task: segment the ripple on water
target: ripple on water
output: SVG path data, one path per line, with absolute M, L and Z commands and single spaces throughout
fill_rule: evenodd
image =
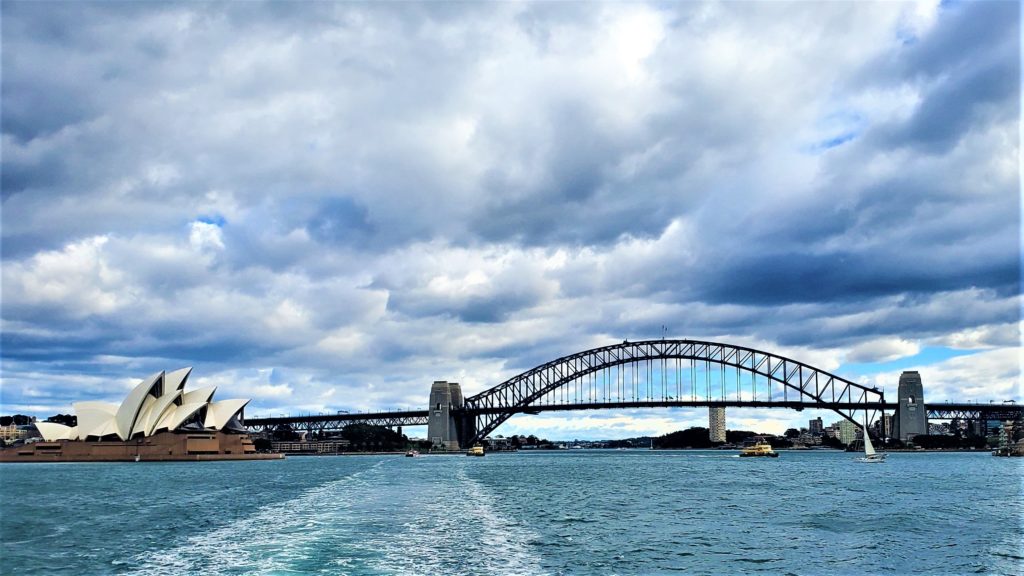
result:
M 427 456 L 416 459 L 378 457 L 289 459 L 278 463 L 212 463 L 208 466 L 53 466 L 5 468 L 0 572 L 63 574 L 652 574 L 678 572 L 693 574 L 913 574 L 1024 573 L 1021 488 L 1006 479 L 1020 479 L 1021 466 L 982 455 L 892 455 L 884 468 L 866 470 L 841 453 L 788 453 L 773 462 L 749 462 L 716 454 L 576 451 L 571 454 L 496 454 L 484 459 Z M 26 552 L 43 545 L 50 551 L 45 558 Z

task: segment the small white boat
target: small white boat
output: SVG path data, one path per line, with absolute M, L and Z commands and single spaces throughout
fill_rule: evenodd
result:
M 873 446 L 868 431 L 867 418 L 867 414 L 865 411 L 865 421 L 863 429 L 864 443 L 864 447 L 865 453 L 864 457 L 856 458 L 856 461 L 867 463 L 881 463 L 885 461 L 886 454 L 877 454 Z
M 407 457 L 419 457 L 420 453 L 416 450 L 410 450 L 404 455 Z

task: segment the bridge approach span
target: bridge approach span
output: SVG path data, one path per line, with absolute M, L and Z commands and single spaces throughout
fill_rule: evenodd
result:
M 334 431 L 340 430 L 351 424 L 367 424 L 392 428 L 407 426 L 425 426 L 428 422 L 428 410 L 411 410 L 409 411 L 388 411 L 357 413 L 322 414 L 310 415 L 247 418 L 243 421 L 246 429 L 252 432 L 272 432 L 281 426 L 313 432 Z

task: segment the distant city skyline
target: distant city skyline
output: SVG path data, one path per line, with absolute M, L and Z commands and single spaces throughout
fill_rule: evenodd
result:
M 119 402 L 140 378 L 168 366 L 194 366 L 197 386 L 218 386 L 218 397 L 252 398 L 246 416 L 426 407 L 432 381 L 459 382 L 468 397 L 551 359 L 626 339 L 691 338 L 748 346 L 793 358 L 895 396 L 901 371 L 919 370 L 926 400 L 1024 401 L 1021 385 L 1020 6 L 1014 2 L 892 3 L 348 3 L 4 2 L 2 6 L 2 298 L 0 304 L 0 413 L 50 417 L 81 401 Z M 652 436 L 707 423 L 708 409 L 519 414 L 495 433 L 583 439 Z M 780 433 L 832 412 L 728 409 L 728 427 Z

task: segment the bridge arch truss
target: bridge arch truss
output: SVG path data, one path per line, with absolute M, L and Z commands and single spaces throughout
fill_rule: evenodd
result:
M 706 341 L 662 339 L 622 343 L 584 351 L 550 361 L 518 375 L 490 389 L 465 399 L 460 426 L 460 442 L 468 446 L 483 439 L 513 415 L 572 405 L 607 408 L 679 405 L 733 405 L 746 403 L 784 406 L 798 409 L 811 408 L 829 409 L 861 427 L 865 417 L 872 422 L 885 402 L 883 391 L 864 386 L 801 362 L 775 354 L 746 347 Z

